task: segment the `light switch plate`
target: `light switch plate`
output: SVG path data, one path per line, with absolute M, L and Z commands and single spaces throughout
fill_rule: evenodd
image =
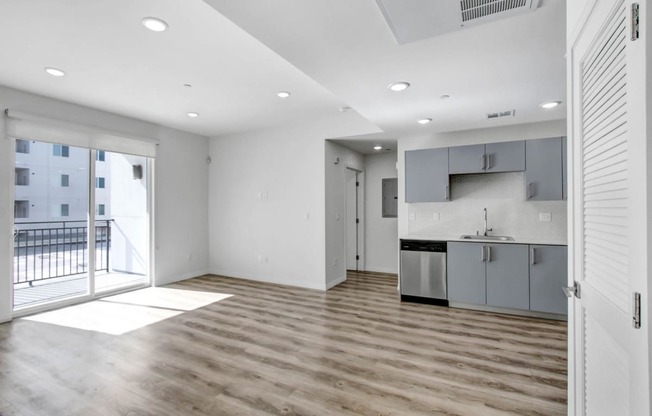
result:
M 409 215 L 409 219 L 412 221 L 414 221 L 416 218 L 416 214 L 414 213 L 410 213 Z
M 440 219 L 440 214 L 438 212 L 434 212 L 436 213 L 433 213 L 433 220 L 435 221 L 439 221 Z
M 542 222 L 550 222 L 551 220 L 551 213 L 539 213 L 539 220 Z

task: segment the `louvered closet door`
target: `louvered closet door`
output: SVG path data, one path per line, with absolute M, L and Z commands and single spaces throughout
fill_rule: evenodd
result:
M 571 276 L 581 285 L 580 298 L 575 297 L 569 307 L 570 313 L 569 361 L 570 415 L 649 415 L 648 330 L 646 316 L 641 329 L 635 329 L 632 324 L 632 300 L 634 292 L 640 292 L 647 304 L 647 194 L 645 90 L 645 39 L 631 40 L 631 2 L 619 0 L 598 0 L 587 20 L 587 24 L 570 49 L 572 105 L 570 118 L 571 136 L 572 194 L 570 200 L 572 213 L 571 248 L 573 256 Z M 643 2 L 641 12 L 646 12 Z

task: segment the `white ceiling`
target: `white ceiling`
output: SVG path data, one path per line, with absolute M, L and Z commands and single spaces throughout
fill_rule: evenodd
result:
M 543 0 L 535 12 L 465 29 L 416 42 L 398 45 L 375 0 L 208 0 L 203 1 L 154 0 L 3 0 L 0 4 L 0 35 L 5 41 L 0 49 L 0 84 L 209 136 L 264 128 L 337 114 L 343 105 L 370 121 L 369 133 L 382 129 L 384 140 L 409 135 L 526 123 L 565 118 L 565 105 L 546 112 L 537 106 L 542 102 L 565 98 L 565 0 Z M 168 31 L 154 34 L 139 23 L 146 16 L 160 17 L 170 25 Z M 484 113 L 516 109 L 516 118 L 486 121 Z M 387 90 L 387 84 L 405 79 L 413 86 L 400 94 Z M 48 65 L 66 70 L 67 76 L 55 79 L 42 70 Z M 292 91 L 292 96 L 284 101 L 275 96 L 278 90 Z M 415 119 L 432 117 L 433 123 L 422 127 Z M 191 110 L 201 114 L 196 120 L 185 116 Z M 449 93 L 450 99 L 438 98 Z

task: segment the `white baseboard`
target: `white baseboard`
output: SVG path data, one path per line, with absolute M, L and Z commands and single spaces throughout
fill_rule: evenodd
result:
M 268 283 L 291 286 L 309 289 L 321 290 L 322 291 L 326 290 L 324 285 L 317 285 L 300 281 L 290 281 L 275 279 L 273 277 L 266 275 L 262 275 L 247 273 L 237 272 L 219 269 L 214 269 L 209 272 L 211 274 L 233 278 L 240 279 L 250 280 L 259 282 Z
M 203 269 L 196 271 L 190 272 L 175 276 L 170 279 L 161 279 L 164 281 L 159 281 L 155 277 L 154 282 L 154 286 L 161 286 L 189 279 L 205 275 L 211 272 L 207 269 Z
M 6 316 L 0 316 L 0 323 L 10 322 L 12 320 L 12 316 L 10 315 Z
M 366 267 L 365 271 L 372 272 L 384 273 L 393 274 L 398 274 L 398 270 L 393 268 L 389 268 L 379 267 L 367 266 L 369 267 Z
M 325 289 L 326 290 L 328 290 L 342 283 L 347 280 L 347 276 L 345 275 L 327 283 Z

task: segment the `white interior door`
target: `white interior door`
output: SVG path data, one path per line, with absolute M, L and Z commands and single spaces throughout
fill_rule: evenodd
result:
M 579 296 L 573 297 L 569 307 L 569 413 L 577 415 L 650 415 L 649 354 L 647 308 L 643 308 L 641 325 L 638 329 L 633 326 L 633 293 L 641 293 L 643 305 L 648 304 L 648 228 L 647 199 L 648 191 L 646 97 L 646 41 L 645 20 L 641 18 L 640 39 L 632 40 L 632 3 L 624 0 L 597 0 L 587 16 L 582 31 L 569 43 L 570 127 L 571 194 L 570 198 L 572 263 L 570 276 L 581 286 Z M 640 3 L 640 14 L 645 15 L 645 2 Z
M 346 262 L 347 270 L 358 270 L 358 262 L 359 258 L 358 247 L 358 205 L 357 201 L 358 179 L 358 172 L 348 168 L 345 170 L 346 178 L 346 229 L 347 241 L 346 248 Z

